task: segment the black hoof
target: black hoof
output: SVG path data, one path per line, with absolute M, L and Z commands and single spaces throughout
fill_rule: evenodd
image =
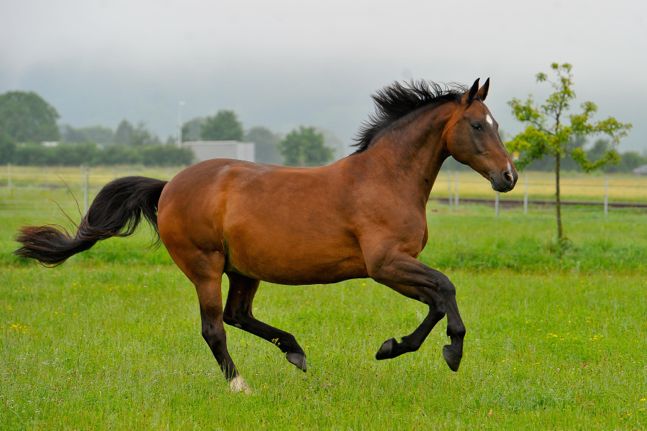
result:
M 445 345 L 443 348 L 443 356 L 450 369 L 455 372 L 458 371 L 462 356 L 462 354 L 458 353 L 453 350 L 451 345 Z
M 288 352 L 286 355 L 287 360 L 305 373 L 307 368 L 306 363 L 306 359 L 305 354 L 301 353 Z
M 382 345 L 378 351 L 375 356 L 377 360 L 389 359 L 395 356 L 394 352 L 397 345 L 396 339 L 392 338 L 385 341 Z

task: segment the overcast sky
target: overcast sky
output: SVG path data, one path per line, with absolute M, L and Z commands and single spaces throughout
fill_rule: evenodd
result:
M 77 0 L 0 0 L 0 92 L 17 89 L 36 91 L 59 110 L 62 122 L 77 126 L 101 124 L 114 128 L 123 117 L 133 122 L 142 121 L 163 137 L 176 132 L 179 101 L 186 101 L 181 113 L 183 120 L 215 113 L 219 109 L 235 109 L 246 128 L 261 124 L 283 133 L 301 124 L 327 128 L 347 144 L 373 108 L 369 95 L 391 81 L 415 78 L 470 84 L 477 77 L 492 79 L 488 104 L 504 130 L 512 134 L 521 128 L 512 118 L 506 103 L 510 98 L 546 94 L 533 78 L 538 71 L 546 71 L 552 61 L 573 63 L 578 101 L 592 100 L 600 106 L 599 118 L 610 114 L 635 126 L 620 148 L 647 151 L 647 2 L 634 0 L 596 1 L 398 1 L 319 1 Z

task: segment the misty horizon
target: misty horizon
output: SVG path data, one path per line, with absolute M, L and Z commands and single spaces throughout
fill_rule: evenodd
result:
M 537 101 L 547 94 L 548 86 L 536 84 L 534 76 L 555 61 L 573 63 L 578 104 L 590 99 L 600 107 L 596 120 L 611 115 L 634 126 L 618 148 L 622 151 L 647 151 L 647 128 L 644 124 L 641 103 L 647 99 L 647 85 L 642 78 L 647 70 L 646 56 L 636 56 L 647 35 L 644 24 L 647 6 L 626 1 L 607 3 L 575 2 L 524 6 L 511 1 L 497 1 L 483 9 L 479 3 L 445 6 L 413 2 L 394 9 L 381 2 L 360 2 L 356 4 L 305 5 L 294 1 L 268 5 L 261 2 L 171 2 L 164 4 L 90 1 L 85 3 L 28 1 L 18 4 L 3 4 L 0 25 L 0 93 L 13 90 L 36 91 L 60 113 L 59 123 L 79 127 L 101 125 L 115 129 L 119 121 L 142 122 L 162 138 L 176 134 L 179 114 L 183 121 L 214 114 L 220 109 L 234 109 L 246 129 L 262 125 L 282 135 L 303 124 L 332 132 L 348 148 L 361 125 L 374 110 L 370 95 L 394 81 L 421 79 L 469 85 L 477 78 L 491 78 L 492 84 L 487 104 L 508 136 L 521 130 L 521 124 L 512 118 L 507 102 L 513 97 L 524 98 L 532 93 Z M 549 21 L 551 34 L 544 34 Z

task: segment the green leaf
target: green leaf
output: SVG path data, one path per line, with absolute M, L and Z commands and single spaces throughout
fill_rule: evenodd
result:
M 525 100 L 513 98 L 508 103 L 515 118 L 526 125 L 525 130 L 513 137 L 506 145 L 512 151 L 519 152 L 519 160 L 515 163 L 521 168 L 533 161 L 549 155 L 563 157 L 570 154 L 585 171 L 590 171 L 612 163 L 618 160 L 617 152 L 613 149 L 606 152 L 595 161 L 589 160 L 585 152 L 581 147 L 573 149 L 571 144 L 577 137 L 581 139 L 598 134 L 603 134 L 610 138 L 613 145 L 617 144 L 622 137 L 626 136 L 631 127 L 630 123 L 622 123 L 612 117 L 596 122 L 590 120 L 599 108 L 590 100 L 581 104 L 581 113 L 569 114 L 570 105 L 576 96 L 573 87 L 572 64 L 555 62 L 550 65 L 552 79 L 544 71 L 535 75 L 539 83 L 548 82 L 553 90 L 541 105 L 537 107 L 531 95 Z

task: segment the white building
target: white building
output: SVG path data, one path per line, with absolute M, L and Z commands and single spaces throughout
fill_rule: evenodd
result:
M 185 141 L 180 145 L 184 148 L 188 148 L 192 149 L 197 162 L 217 158 L 228 158 L 255 162 L 255 144 L 236 141 Z
M 638 167 L 633 170 L 633 173 L 637 175 L 647 175 L 647 165 L 643 165 Z

